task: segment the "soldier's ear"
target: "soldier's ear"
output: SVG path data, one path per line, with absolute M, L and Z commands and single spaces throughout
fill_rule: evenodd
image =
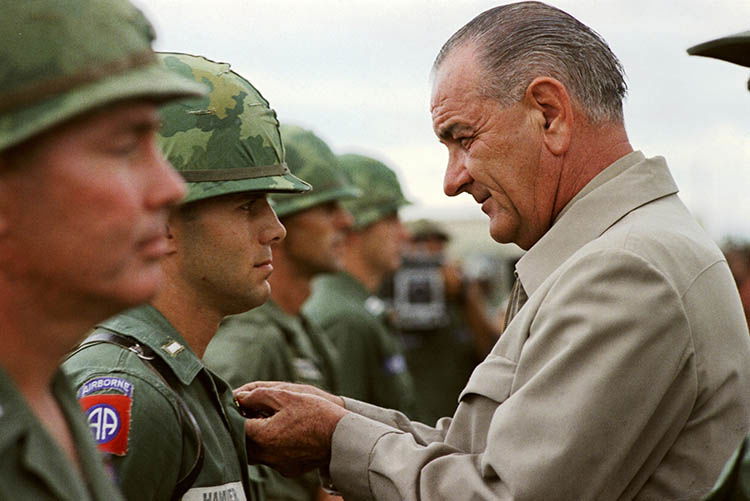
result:
M 558 156 L 565 154 L 569 149 L 572 136 L 574 118 L 571 99 L 565 86 L 559 81 L 550 77 L 537 77 L 528 86 L 524 97 L 527 102 L 538 114 L 543 130 L 543 138 L 545 146 L 553 155 Z
M 174 227 L 172 223 L 172 219 L 170 217 L 170 221 L 165 224 L 165 234 L 167 241 L 167 255 L 173 254 L 177 252 L 177 244 L 175 236 Z

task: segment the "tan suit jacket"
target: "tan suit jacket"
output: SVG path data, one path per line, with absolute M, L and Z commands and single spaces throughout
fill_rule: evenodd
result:
M 517 274 L 529 297 L 485 361 L 478 366 L 460 397 L 457 412 L 432 428 L 410 421 L 402 414 L 346 399 L 347 408 L 354 411 L 339 422 L 332 440 L 331 477 L 348 499 L 409 500 L 530 500 L 699 499 L 712 485 L 724 463 L 748 429 L 750 418 L 750 341 L 733 279 L 719 249 L 695 222 L 676 194 L 676 187 L 662 158 L 646 159 L 636 151 L 611 164 L 572 200 L 549 231 L 518 261 Z

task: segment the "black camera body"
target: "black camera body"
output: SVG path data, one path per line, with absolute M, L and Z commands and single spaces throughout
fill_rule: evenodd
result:
M 404 257 L 402 266 L 393 277 L 393 305 L 397 327 L 403 331 L 428 331 L 437 329 L 447 326 L 450 321 L 445 294 L 445 286 L 442 270 L 443 262 L 442 258 L 427 254 L 411 254 Z

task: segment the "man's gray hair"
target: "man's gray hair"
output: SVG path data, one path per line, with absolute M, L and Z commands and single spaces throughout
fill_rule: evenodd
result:
M 453 49 L 467 45 L 474 45 L 487 79 L 480 91 L 483 95 L 497 99 L 502 105 L 509 105 L 520 100 L 529 84 L 535 77 L 546 76 L 559 80 L 582 107 L 592 123 L 623 122 L 622 102 L 627 90 L 622 66 L 605 41 L 593 30 L 563 11 L 539 2 L 521 2 L 497 7 L 483 12 L 455 33 L 442 47 L 433 65 L 434 73 Z

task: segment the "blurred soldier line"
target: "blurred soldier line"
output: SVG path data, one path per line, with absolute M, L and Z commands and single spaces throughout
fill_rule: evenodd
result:
M 735 280 L 748 324 L 750 326 L 750 242 L 746 241 L 736 241 L 728 240 L 722 247 L 731 271 Z

